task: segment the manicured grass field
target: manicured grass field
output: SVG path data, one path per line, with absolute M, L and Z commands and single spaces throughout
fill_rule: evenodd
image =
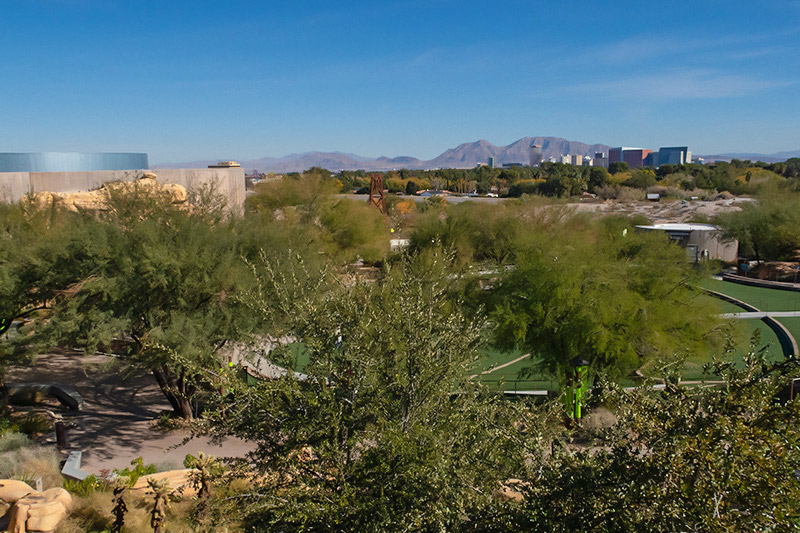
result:
M 718 312 L 721 314 L 726 313 L 738 313 L 746 311 L 741 307 L 729 302 L 720 299 L 704 293 L 705 294 L 698 295 L 698 298 L 703 301 L 711 302 L 716 305 L 719 310 Z
M 794 338 L 800 343 L 800 317 L 783 317 L 781 318 L 776 318 L 780 323 L 786 327 Z
M 557 390 L 558 384 L 556 380 L 545 374 L 536 371 L 532 376 L 520 377 L 520 371 L 534 365 L 535 361 L 528 357 L 515 363 L 487 374 L 480 375 L 476 378 L 493 390 L 518 390 L 522 391 L 533 390 Z M 470 374 L 476 374 L 517 359 L 526 353 L 518 350 L 504 351 L 489 347 L 484 347 L 479 350 L 482 356 L 481 362 Z
M 736 298 L 752 305 L 762 311 L 800 311 L 800 292 L 749 286 L 736 283 L 708 278 L 701 283 L 702 287 Z M 723 311 L 727 312 L 737 312 L 735 311 Z
M 744 356 L 749 349 L 749 340 L 757 328 L 760 332 L 760 340 L 758 348 L 767 347 L 766 354 L 768 360 L 774 361 L 778 361 L 785 358 L 778 338 L 774 331 L 765 323 L 759 319 L 741 319 L 736 321 L 737 325 L 741 325 L 745 330 L 745 335 L 733 355 L 733 361 L 740 367 L 744 365 Z M 690 358 L 686 360 L 685 367 L 684 380 L 699 380 L 710 378 L 703 373 L 703 366 L 711 362 L 710 358 L 704 357 Z

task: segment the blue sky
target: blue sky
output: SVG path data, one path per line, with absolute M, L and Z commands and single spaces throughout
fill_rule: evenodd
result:
M 409 155 L 428 159 L 459 143 L 484 139 L 501 146 L 524 136 L 557 136 L 590 143 L 651 147 L 688 144 L 695 154 L 731 151 L 773 152 L 800 148 L 800 0 L 718 0 L 654 2 L 504 1 L 495 3 L 464 0 L 223 2 L 79 0 L 0 0 L 0 151 L 145 151 L 152 164 L 221 158 L 247 159 L 316 150 L 349 152 L 371 157 Z

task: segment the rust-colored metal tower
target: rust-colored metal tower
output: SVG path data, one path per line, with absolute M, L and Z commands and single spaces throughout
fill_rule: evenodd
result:
M 372 174 L 370 182 L 370 192 L 368 201 L 368 205 L 375 205 L 383 215 L 388 215 L 388 210 L 386 204 L 383 186 L 382 177 L 380 174 Z

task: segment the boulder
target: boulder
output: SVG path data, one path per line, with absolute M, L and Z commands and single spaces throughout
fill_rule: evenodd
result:
M 524 495 L 521 491 L 530 484 L 519 479 L 511 478 L 500 484 L 499 488 L 493 491 L 492 495 L 495 500 L 502 501 L 508 501 L 518 503 L 522 503 L 524 500 Z
M 52 488 L 43 492 L 33 491 L 17 501 L 11 509 L 8 531 L 12 533 L 41 533 L 54 531 L 65 517 L 72 505 L 72 497 L 64 488 Z
M 32 487 L 23 481 L 6 479 L 2 479 L 0 482 L 0 500 L 8 504 L 13 504 L 22 498 L 35 491 Z
M 175 490 L 180 490 L 181 494 L 185 496 L 190 496 L 195 494 L 197 490 L 193 487 L 192 476 L 200 471 L 196 469 L 179 469 L 176 470 L 161 472 L 140 477 L 131 489 L 135 493 L 143 496 L 152 494 L 152 490 L 148 486 L 148 480 L 156 480 L 167 479 L 169 487 Z

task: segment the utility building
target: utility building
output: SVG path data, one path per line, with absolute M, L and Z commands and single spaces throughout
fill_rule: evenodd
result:
M 707 224 L 685 223 L 668 223 L 666 224 L 644 225 L 637 226 L 638 231 L 658 231 L 665 232 L 670 239 L 687 250 L 688 259 L 693 262 L 718 259 L 727 262 L 736 262 L 738 251 L 738 240 L 724 240 L 718 226 Z

